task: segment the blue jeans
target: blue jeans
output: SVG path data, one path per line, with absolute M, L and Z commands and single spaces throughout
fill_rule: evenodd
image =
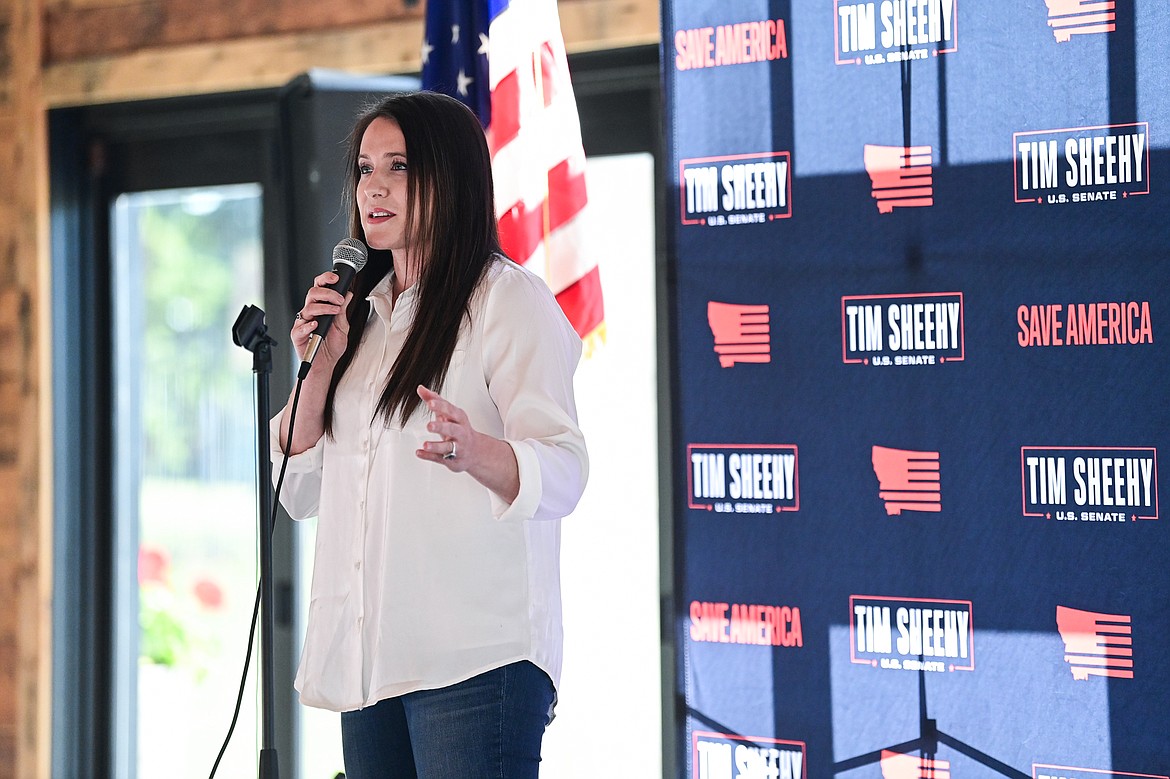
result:
M 342 744 L 346 779 L 524 779 L 538 777 L 541 742 L 555 694 L 549 677 L 532 663 L 523 660 L 481 674 L 463 682 L 435 690 L 419 691 L 380 701 L 364 709 L 341 713 Z

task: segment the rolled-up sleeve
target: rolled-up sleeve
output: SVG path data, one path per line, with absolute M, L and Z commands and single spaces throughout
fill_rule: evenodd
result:
M 504 439 L 515 452 L 521 489 L 511 505 L 493 494 L 493 514 L 499 521 L 560 519 L 572 512 L 580 498 L 588 477 L 589 462 L 584 438 L 578 426 L 573 383 L 573 376 L 581 354 L 581 341 L 564 316 L 553 295 L 538 277 L 519 269 L 506 273 L 492 286 L 484 311 L 483 361 L 490 396 L 501 414 Z
M 301 520 L 317 516 L 320 505 L 324 440 L 323 435 L 313 447 L 289 457 L 279 498 L 280 503 L 292 519 Z M 272 464 L 272 476 L 274 489 L 279 480 L 284 458 L 280 443 L 281 412 L 270 421 L 270 449 Z

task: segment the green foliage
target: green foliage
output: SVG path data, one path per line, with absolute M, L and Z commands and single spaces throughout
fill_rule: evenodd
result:
M 174 600 L 170 591 L 160 586 L 143 586 L 140 590 L 140 611 L 139 615 L 140 635 L 139 660 L 170 667 L 179 666 L 190 649 L 190 645 L 185 628 L 176 614 Z
M 134 207 L 133 236 L 140 253 L 132 257 L 128 287 L 136 299 L 129 302 L 129 309 L 142 320 L 130 333 L 142 339 L 131 348 L 141 351 L 131 356 L 139 372 L 144 445 L 142 461 L 145 474 L 195 478 L 206 476 L 207 465 L 223 459 L 221 454 L 242 449 L 251 456 L 251 378 L 249 355 L 231 342 L 231 326 L 243 302 L 260 301 L 261 252 L 259 198 L 227 198 L 193 210 L 190 197 Z

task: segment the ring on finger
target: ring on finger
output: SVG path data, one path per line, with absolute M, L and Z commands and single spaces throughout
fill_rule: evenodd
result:
M 298 321 L 303 319 L 303 318 L 300 312 L 297 312 L 294 319 Z
M 442 456 L 444 460 L 451 460 L 456 458 L 457 454 L 457 447 L 456 443 L 453 439 L 451 442 L 452 446 L 451 451 L 447 453 Z

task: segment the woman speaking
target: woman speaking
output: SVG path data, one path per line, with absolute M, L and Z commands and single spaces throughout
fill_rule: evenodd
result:
M 289 405 L 272 422 L 274 458 L 290 455 L 281 502 L 294 519 L 319 516 L 307 632 L 296 683 L 303 704 L 340 711 L 346 777 L 537 777 L 542 735 L 551 717 L 562 654 L 559 566 L 560 520 L 574 509 L 587 480 L 588 458 L 576 417 L 573 378 L 582 345 L 542 280 L 503 256 L 498 242 L 489 151 L 477 118 L 457 100 L 421 91 L 389 97 L 359 116 L 349 141 L 347 191 L 350 235 L 369 245 L 369 258 L 345 297 L 327 286 L 338 280 L 332 272 L 317 276 L 290 334 L 302 358 L 321 316 L 336 315 L 317 351 L 302 389 L 291 441 Z

